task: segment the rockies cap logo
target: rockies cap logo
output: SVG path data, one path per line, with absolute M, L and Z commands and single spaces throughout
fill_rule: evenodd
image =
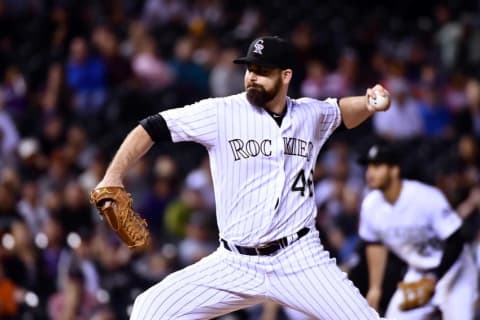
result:
M 262 49 L 263 51 L 264 47 L 263 42 L 265 42 L 261 39 L 259 40 L 254 44 L 254 48 L 253 52 L 259 54 L 263 54 Z
M 378 153 L 378 147 L 376 146 L 372 146 L 369 151 L 368 154 L 369 158 L 372 159 L 376 158 L 376 157 Z

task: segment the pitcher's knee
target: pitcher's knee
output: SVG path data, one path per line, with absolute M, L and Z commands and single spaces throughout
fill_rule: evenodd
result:
M 157 286 L 155 286 L 138 295 L 134 302 L 134 303 L 130 320 L 142 320 L 165 319 L 176 319 L 178 315 L 178 309 L 172 299 L 172 295 L 168 294 Z
M 141 319 L 140 316 L 140 315 L 142 312 L 142 306 L 143 306 L 146 299 L 146 295 L 144 294 L 147 292 L 144 292 L 136 297 L 134 301 L 130 318 L 130 320 L 134 320 Z

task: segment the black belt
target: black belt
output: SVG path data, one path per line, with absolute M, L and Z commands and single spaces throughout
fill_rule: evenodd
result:
M 247 247 L 230 244 L 225 240 L 221 238 L 221 241 L 226 249 L 233 252 L 238 251 L 238 253 L 246 255 L 270 255 L 274 253 L 279 249 L 287 247 L 288 245 L 304 236 L 309 232 L 309 228 L 305 227 L 296 233 L 296 239 L 289 243 L 288 237 L 284 237 L 262 245 L 258 247 Z M 232 250 L 232 246 L 235 247 L 236 250 Z

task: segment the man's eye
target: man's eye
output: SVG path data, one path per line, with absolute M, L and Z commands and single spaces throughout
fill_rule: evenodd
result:
M 257 72 L 258 74 L 263 75 L 267 75 L 269 74 L 269 70 L 267 69 L 258 69 Z
M 251 67 L 247 67 L 247 70 L 250 72 L 252 72 L 258 75 L 265 76 L 269 75 L 270 74 L 270 70 L 267 68 Z

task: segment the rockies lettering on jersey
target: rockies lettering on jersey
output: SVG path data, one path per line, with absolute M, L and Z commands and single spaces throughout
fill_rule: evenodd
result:
M 283 137 L 284 142 L 285 154 L 290 155 L 295 155 L 307 158 L 308 161 L 310 161 L 313 148 L 313 143 L 309 141 L 305 141 L 301 139 Z
M 266 139 L 259 142 L 255 140 L 249 140 L 245 142 L 241 139 L 235 139 L 229 141 L 235 160 L 236 161 L 242 158 L 246 159 L 250 157 L 255 157 L 261 154 L 264 156 L 271 156 L 271 145 L 272 141 L 270 139 Z
M 233 153 L 235 161 L 242 159 L 246 159 L 250 157 L 255 157 L 261 154 L 262 155 L 267 157 L 272 155 L 271 149 L 272 139 L 266 139 L 259 142 L 255 140 L 251 139 L 245 142 L 241 139 L 234 139 L 229 141 L 229 143 Z M 313 148 L 313 143 L 309 141 L 308 142 L 301 139 L 290 137 L 283 137 L 284 145 L 284 154 L 305 157 L 309 161 L 310 161 Z

